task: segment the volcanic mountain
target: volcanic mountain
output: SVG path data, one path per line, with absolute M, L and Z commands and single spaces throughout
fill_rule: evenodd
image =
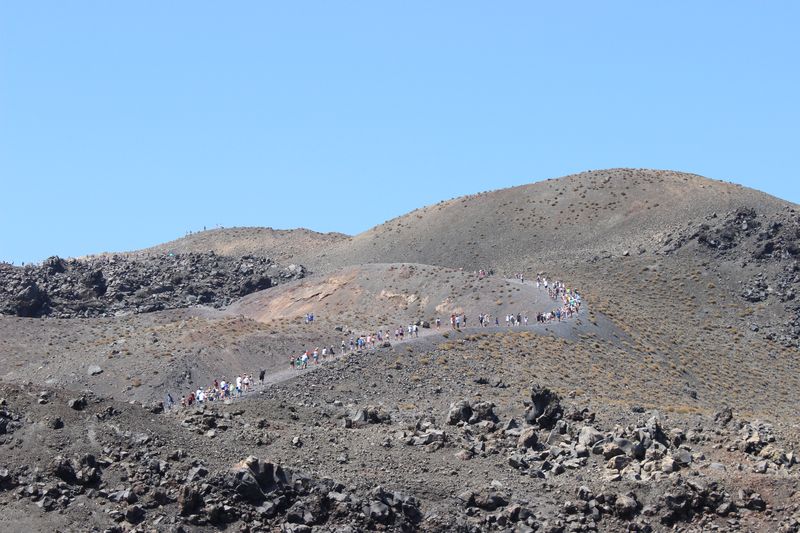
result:
M 798 303 L 800 224 L 798 206 L 754 190 L 682 172 L 613 168 L 453 199 L 424 207 L 355 236 L 263 228 L 213 229 L 140 251 L 0 269 L 0 449 L 0 529 L 52 530 L 443 531 L 800 531 L 797 394 L 800 389 L 800 321 Z M 164 409 L 168 394 L 178 402 L 197 390 L 264 370 L 265 377 L 243 395 Z M 296 368 L 300 353 L 310 353 L 307 369 Z

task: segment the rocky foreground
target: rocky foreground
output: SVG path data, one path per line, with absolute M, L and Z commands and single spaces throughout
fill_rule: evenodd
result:
M 70 397 L 45 390 L 33 396 L 6 386 L 0 405 L 0 445 L 5 451 L 0 477 L 0 519 L 24 525 L 25 509 L 51 517 L 53 528 L 88 531 L 203 530 L 318 532 L 327 531 L 506 531 L 554 533 L 588 531 L 800 531 L 797 456 L 783 448 L 770 424 L 738 420 L 729 409 L 686 426 L 665 424 L 656 413 L 633 412 L 628 424 L 605 425 L 579 403 L 535 384 L 514 417 L 498 411 L 493 402 L 458 400 L 438 416 L 424 415 L 411 422 L 392 408 L 381 405 L 352 406 L 336 401 L 314 408 L 318 416 L 310 421 L 305 411 L 284 404 L 288 417 L 264 418 L 259 405 L 248 402 L 164 413 L 159 405 L 122 404 L 90 394 Z M 460 490 L 446 477 L 429 471 L 424 496 L 363 480 L 355 483 L 314 474 L 317 464 L 335 461 L 345 470 L 371 452 L 355 444 L 361 437 L 379 443 L 382 450 L 432 457 L 436 463 L 455 456 L 468 478 Z M 481 477 L 479 463 L 493 462 L 495 475 L 514 473 L 513 482 Z M 276 447 L 296 458 L 297 466 L 256 456 L 275 456 Z M 330 435 L 327 449 L 312 444 L 314 427 Z M 342 430 L 353 436 L 344 452 L 337 445 Z M 51 454 L 25 446 L 34 435 Z M 411 474 L 386 461 L 385 471 L 404 476 Z M 235 458 L 244 448 L 262 453 Z M 302 430 L 290 421 L 305 418 Z
M 131 313 L 143 313 L 186 307 L 199 304 L 219 308 L 241 297 L 286 281 L 302 278 L 306 269 L 298 265 L 280 266 L 268 258 L 248 256 L 234 258 L 208 253 L 199 253 L 128 256 L 103 256 L 81 260 L 51 257 L 39 265 L 16 267 L 6 264 L 0 265 L 0 313 L 23 317 L 50 317 L 63 318 L 112 316 Z

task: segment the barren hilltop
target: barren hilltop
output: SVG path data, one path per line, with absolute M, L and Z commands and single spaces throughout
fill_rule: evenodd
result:
M 146 250 L 68 261 L 57 258 L 23 268 L 0 264 L 0 529 L 26 531 L 542 531 L 800 531 L 797 399 L 800 388 L 800 215 L 796 205 L 751 189 L 680 172 L 613 168 L 443 201 L 391 220 L 356 236 L 263 228 L 205 230 Z M 223 395 L 220 383 L 250 374 L 248 390 Z

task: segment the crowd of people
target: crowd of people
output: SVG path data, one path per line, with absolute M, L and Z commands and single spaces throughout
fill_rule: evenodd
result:
M 551 299 L 562 304 L 549 312 L 537 314 L 537 322 L 544 323 L 554 321 L 560 321 L 571 318 L 580 311 L 582 300 L 581 296 L 577 290 L 568 288 L 562 281 L 556 281 L 552 284 L 548 284 L 548 279 L 537 277 L 537 287 L 544 287 L 548 292 Z
M 220 379 L 214 379 L 213 383 L 206 387 L 199 387 L 195 390 L 180 398 L 179 403 L 181 407 L 189 407 L 198 404 L 203 404 L 210 402 L 224 401 L 239 397 L 250 391 L 256 382 L 250 374 L 245 373 L 237 376 L 234 380 L 230 381 L 224 376 Z M 164 408 L 169 409 L 176 406 L 176 402 L 170 393 L 167 392 L 164 403 Z M 265 378 L 266 370 L 262 369 L 259 373 L 259 382 L 263 384 Z
M 537 289 L 546 290 L 550 298 L 559 304 L 549 311 L 537 313 L 535 322 L 542 324 L 569 319 L 580 311 L 582 299 L 578 291 L 568 288 L 562 281 L 551 281 L 539 274 L 534 282 Z M 177 402 L 183 407 L 238 398 L 252 389 L 257 381 L 249 374 L 243 374 L 230 381 L 223 377 L 207 387 L 192 391 Z M 342 354 L 380 347 L 388 344 L 393 335 L 395 343 L 404 341 L 407 334 L 410 339 L 419 337 L 420 322 L 403 326 L 396 326 L 393 331 L 388 329 L 355 336 L 351 334 L 349 339 L 342 339 L 338 352 Z M 323 361 L 338 354 L 334 345 L 302 350 L 298 355 L 289 356 L 289 367 L 294 370 L 303 370 L 308 368 L 309 364 L 318 365 Z M 503 318 L 506 327 L 528 326 L 528 315 L 520 313 L 508 313 L 503 317 L 481 312 L 478 316 L 479 327 L 499 326 Z M 463 312 L 450 314 L 450 324 L 452 329 L 457 330 L 467 326 L 467 315 Z M 165 400 L 165 408 L 171 408 L 177 404 L 168 393 Z M 264 384 L 266 370 L 259 371 L 258 383 Z M 304 323 L 309 324 L 314 321 L 314 314 L 306 314 Z M 442 317 L 436 317 L 434 323 L 437 330 L 441 329 Z M 519 273 L 514 276 L 521 284 L 525 282 L 524 274 Z M 487 275 L 486 271 L 480 271 L 479 276 Z M 431 326 L 425 322 L 424 327 Z

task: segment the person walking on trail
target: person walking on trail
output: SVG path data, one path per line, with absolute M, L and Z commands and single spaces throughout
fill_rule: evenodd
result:
M 266 371 L 265 369 L 261 369 L 259 373 L 259 380 L 262 385 L 264 382 L 265 375 Z
M 302 370 L 307 368 L 309 357 L 307 349 L 302 355 L 301 358 L 301 366 Z
M 438 330 L 440 329 L 441 321 L 441 320 L 438 316 L 435 321 L 436 329 Z
M 460 329 L 461 321 L 461 317 L 460 315 L 456 315 L 455 318 L 455 329 L 459 330 Z

